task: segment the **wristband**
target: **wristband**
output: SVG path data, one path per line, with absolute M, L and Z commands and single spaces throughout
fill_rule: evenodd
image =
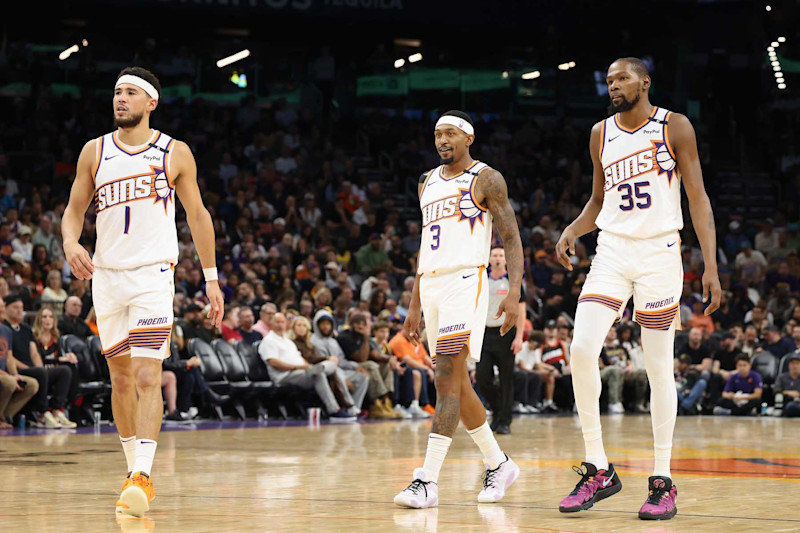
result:
M 207 282 L 210 281 L 214 281 L 218 280 L 218 277 L 217 268 L 213 267 L 215 268 L 204 268 L 203 271 L 204 277 Z

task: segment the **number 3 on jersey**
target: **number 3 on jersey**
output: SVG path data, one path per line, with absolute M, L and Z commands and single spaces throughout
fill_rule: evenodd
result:
M 433 237 L 434 241 L 431 245 L 431 249 L 434 250 L 438 249 L 440 245 L 440 232 L 441 228 L 438 224 L 436 225 L 432 225 L 430 229 L 434 233 Z
M 631 185 L 627 183 L 620 184 L 617 190 L 622 194 L 621 200 L 628 203 L 619 204 L 620 209 L 624 211 L 629 211 L 636 207 L 640 209 L 648 209 L 651 205 L 651 198 L 650 194 L 641 190 L 650 185 L 649 181 L 635 183 L 632 188 Z M 634 204 L 634 195 L 637 200 L 643 200 L 643 202 L 638 201 Z

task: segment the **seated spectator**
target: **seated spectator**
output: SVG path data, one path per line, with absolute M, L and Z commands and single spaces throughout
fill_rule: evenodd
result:
M 714 409 L 714 415 L 749 415 L 760 404 L 763 391 L 762 379 L 761 375 L 752 370 L 750 358 L 744 354 L 736 356 L 736 366 L 737 372 L 730 377 L 723 391 L 722 398 Z
M 536 369 L 537 365 L 541 365 L 541 346 L 545 339 L 541 331 L 531 331 L 521 350 L 515 356 L 516 367 L 514 373 L 514 393 L 515 399 L 514 412 L 524 414 L 535 414 L 541 412 L 536 407 L 539 403 L 543 378 Z M 552 375 L 548 373 L 548 377 L 552 382 Z
M 743 353 L 751 357 L 754 355 L 761 344 L 756 327 L 752 325 L 748 325 L 744 330 L 743 337 L 740 348 Z
M 369 389 L 367 395 L 371 403 L 370 410 L 370 418 L 398 418 L 402 416 L 395 412 L 392 401 L 394 390 L 394 379 L 393 364 L 396 365 L 396 358 L 380 354 L 376 346 L 370 337 L 370 326 L 366 314 L 357 311 L 350 318 L 350 328 L 343 331 L 338 335 L 337 340 L 344 353 L 346 358 L 357 363 L 368 371 L 370 376 Z
M 714 322 L 711 316 L 704 315 L 704 310 L 705 304 L 701 301 L 694 301 L 692 308 L 692 328 L 696 328 L 700 330 L 703 335 L 708 335 L 714 332 L 715 328 Z
M 254 314 L 252 310 L 249 306 L 244 306 L 240 308 L 239 315 L 239 324 L 238 331 L 244 341 L 252 344 L 257 341 L 262 339 L 263 337 L 261 333 L 253 329 L 254 323 Z
M 58 329 L 62 335 L 72 334 L 85 341 L 88 337 L 92 335 L 92 331 L 86 323 L 81 317 L 83 303 L 80 298 L 76 296 L 71 296 L 67 298 L 64 307 L 64 312 L 58 320 Z
M 71 405 L 77 399 L 80 380 L 77 356 L 71 352 L 62 354 L 60 350 L 60 333 L 56 325 L 55 315 L 51 309 L 43 308 L 36 314 L 32 330 L 36 341 L 35 348 L 46 367 L 57 367 L 62 366 L 68 368 L 71 373 L 69 392 L 67 398 Z
M 756 353 L 763 351 L 771 352 L 776 358 L 780 358 L 789 353 L 795 350 L 795 345 L 791 338 L 787 337 L 782 337 L 779 328 L 773 325 L 770 325 L 764 328 L 764 341 L 760 349 L 756 348 Z
M 342 420 L 346 419 L 353 420 L 354 416 L 340 407 L 330 387 L 323 366 L 313 366 L 304 359 L 294 342 L 286 337 L 287 323 L 286 317 L 281 313 L 276 313 L 270 325 L 270 332 L 262 341 L 259 346 L 259 355 L 268 367 L 271 378 L 277 385 L 284 384 L 294 385 L 305 390 L 315 389 L 322 401 L 328 415 L 333 419 Z
M 273 303 L 269 302 L 264 304 L 260 307 L 259 314 L 259 319 L 253 327 L 253 330 L 261 334 L 263 339 L 269 332 L 269 323 L 271 322 L 272 318 L 277 311 L 277 306 Z
M 26 262 L 32 262 L 33 243 L 31 242 L 32 232 L 31 227 L 24 225 L 20 225 L 17 234 L 17 238 L 13 239 L 12 244 L 13 251 L 21 254 Z
M 4 324 L 12 329 L 12 354 L 9 359 L 13 359 L 17 370 L 20 374 L 34 378 L 39 384 L 39 390 L 31 401 L 31 407 L 35 419 L 34 423 L 47 428 L 75 427 L 75 423 L 70 421 L 65 412 L 72 374 L 68 367 L 62 366 L 45 366 L 36 348 L 36 340 L 30 327 L 23 323 L 24 309 L 22 297 L 17 293 L 8 297 L 2 318 Z
M 777 378 L 774 386 L 776 394 L 782 394 L 784 403 L 783 407 L 782 416 L 787 417 L 800 417 L 800 352 L 796 351 L 789 356 L 788 366 L 789 366 L 788 372 L 781 373 Z
M 165 417 L 166 421 L 176 422 L 184 421 L 183 417 L 177 409 L 177 403 L 178 387 L 176 374 L 172 371 L 162 367 L 161 380 L 161 386 L 164 400 L 167 406 Z
M 293 319 L 287 338 L 293 341 L 304 359 L 312 365 L 321 366 L 324 373 L 327 377 L 330 387 L 334 394 L 339 405 L 353 415 L 358 415 L 361 407 L 356 407 L 347 385 L 344 373 L 338 366 L 338 358 L 334 356 L 323 356 L 316 349 L 311 341 L 311 325 L 305 317 L 299 316 Z M 366 388 L 359 395 L 363 396 L 366 392 Z
M 703 379 L 707 381 L 709 378 L 712 365 L 712 355 L 711 350 L 707 342 L 703 338 L 703 334 L 700 328 L 693 327 L 689 332 L 688 339 L 688 343 L 682 348 L 678 348 L 678 354 L 688 354 L 692 362 L 692 370 L 700 372 Z
M 564 343 L 558 337 L 556 320 L 548 320 L 544 327 L 545 342 L 542 348 L 542 367 L 552 373 L 555 380 L 554 388 L 551 392 L 545 381 L 545 396 L 543 404 L 543 411 L 557 412 L 559 408 L 571 410 L 574 402 L 574 396 L 572 390 L 571 369 L 569 365 L 569 353 Z
M 19 375 L 11 355 L 12 338 L 13 334 L 11 329 L 4 324 L 0 324 L 0 429 L 13 429 L 12 421 L 15 416 L 39 390 L 38 381 L 31 377 Z M 0 299 L 0 306 L 4 313 L 5 305 Z
M 695 415 L 700 414 L 700 403 L 707 386 L 706 380 L 702 379 L 701 374 L 695 368 L 689 355 L 684 353 L 678 357 L 677 368 L 675 374 L 675 378 L 678 396 L 678 408 L 679 414 L 686 415 Z
M 222 338 L 228 342 L 232 343 L 238 340 L 244 340 L 238 329 L 239 327 L 239 319 L 240 307 L 236 306 L 225 310 L 223 321 L 221 326 Z
M 62 286 L 61 271 L 54 269 L 47 273 L 46 287 L 42 293 L 41 299 L 42 307 L 46 307 L 52 309 L 56 315 L 62 315 L 64 304 L 68 297 L 67 293 Z
M 403 389 L 405 398 L 400 398 L 400 401 L 408 404 L 408 413 L 414 418 L 429 418 L 435 411 L 430 398 L 430 392 L 435 391 L 433 363 L 427 351 L 422 343 L 417 343 L 415 347 L 401 330 L 388 341 L 389 352 L 395 356 L 399 364 L 398 375 L 399 373 L 398 388 Z M 373 329 L 376 343 L 380 346 L 387 342 L 390 331 L 389 322 L 379 321 L 374 324 Z
M 735 358 L 742 352 L 739 349 L 735 334 L 730 332 L 725 332 L 722 336 L 720 343 L 720 347 L 714 355 L 708 389 L 707 399 L 709 404 L 714 405 L 719 401 L 724 387 L 727 382 L 736 370 Z
M 355 405 L 362 410 L 369 385 L 369 372 L 357 363 L 347 359 L 335 337 L 333 316 L 324 308 L 314 315 L 313 328 L 314 332 L 311 337 L 312 344 L 320 355 L 326 357 L 335 357 L 345 377 L 352 385 L 351 391 Z

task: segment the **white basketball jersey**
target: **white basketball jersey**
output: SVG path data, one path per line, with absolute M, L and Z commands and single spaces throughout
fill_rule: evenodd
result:
M 680 198 L 680 170 L 668 137 L 668 125 L 671 114 L 668 110 L 654 107 L 649 119 L 636 129 L 630 130 L 620 124 L 617 115 L 608 118 L 602 123 L 600 157 L 605 177 L 603 205 L 595 224 L 602 230 L 632 238 L 647 238 L 681 229 L 683 225 Z
M 97 140 L 97 160 L 94 172 L 97 241 L 93 261 L 99 267 L 115 269 L 130 269 L 161 262 L 177 263 L 178 254 L 173 177 L 170 171 L 170 161 L 174 147 L 174 139 L 154 129 L 151 139 L 143 145 L 134 147 L 123 144 L 115 132 L 107 134 Z
M 492 216 L 485 208 L 474 203 L 472 195 L 478 175 L 487 165 L 477 161 L 463 173 L 447 178 L 442 177 L 442 165 L 430 171 L 425 179 L 420 197 L 423 225 L 418 270 L 419 274 L 430 273 L 437 270 L 455 270 L 465 267 L 487 266 L 489 257 L 492 233 Z

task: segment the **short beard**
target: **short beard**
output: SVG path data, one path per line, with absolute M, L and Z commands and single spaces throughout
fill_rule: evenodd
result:
M 445 158 L 440 158 L 440 165 L 449 165 L 453 163 L 454 162 L 454 158 L 452 155 L 451 157 Z
M 607 109 L 609 115 L 625 112 L 631 110 L 640 100 L 640 94 L 637 93 L 635 100 L 629 101 L 622 95 L 622 102 L 617 105 L 613 104 L 613 99 L 610 103 Z
M 124 118 L 120 119 L 115 116 L 114 121 L 115 126 L 121 128 L 131 128 L 136 127 L 142 120 L 144 115 L 144 111 L 138 115 L 132 115 L 128 118 Z

